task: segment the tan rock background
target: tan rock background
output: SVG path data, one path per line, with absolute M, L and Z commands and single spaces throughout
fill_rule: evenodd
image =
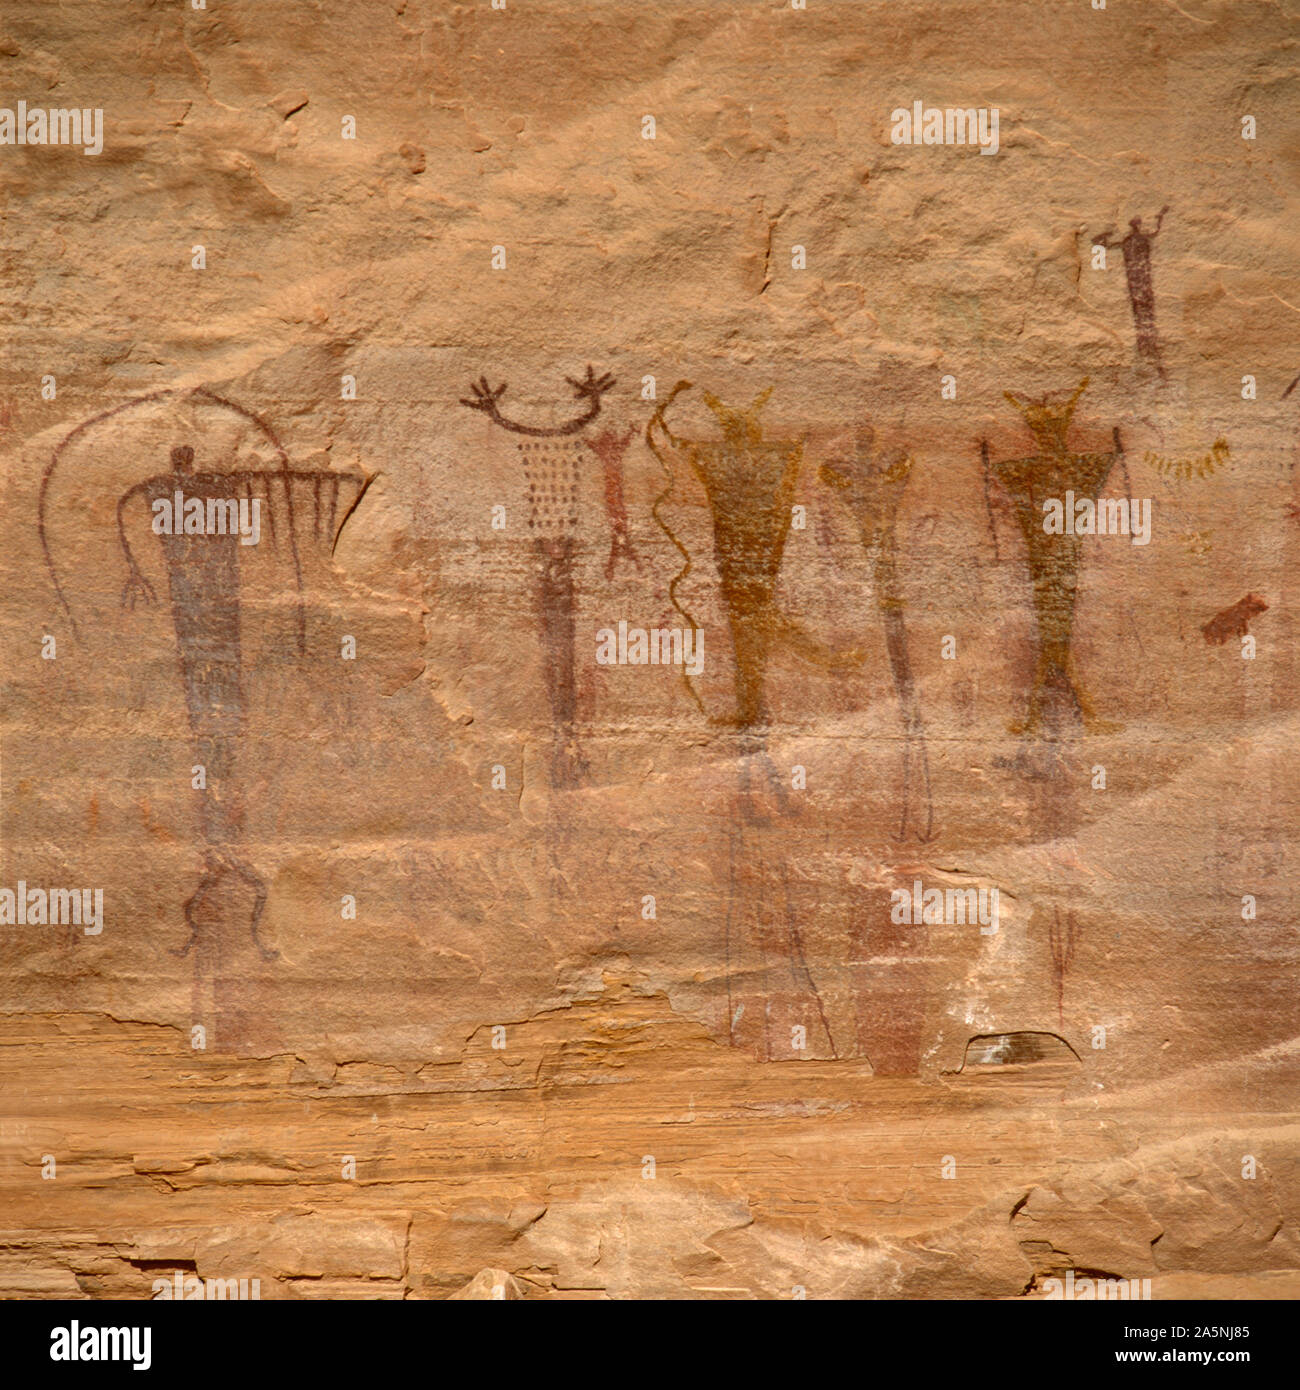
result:
M 103 887 L 105 929 L 0 926 L 0 1294 L 148 1297 L 158 1275 L 257 1278 L 269 1297 L 1020 1297 L 1065 1268 L 1152 1279 L 1156 1296 L 1250 1297 L 1297 1291 L 1295 654 L 1298 360 L 1296 5 L 1249 0 L 893 2 L 509 3 L 39 3 L 17 0 L 0 17 L 1 104 L 103 107 L 105 150 L 2 146 L 3 735 L 0 882 Z M 207 468 L 264 480 L 280 463 L 365 493 L 327 518 L 299 479 L 294 518 L 240 559 L 239 725 L 221 787 L 192 790 L 196 752 L 166 563 L 143 508 L 124 524 L 158 601 L 125 606 L 116 506 L 185 444 Z M 1004 394 L 1070 393 L 1086 376 L 1068 447 L 1106 451 L 1119 428 L 1131 495 L 1153 501 L 1153 541 L 1085 540 L 1072 656 L 1100 722 L 1015 734 L 1033 687 L 1037 637 L 1026 548 L 1007 497 L 980 467 L 1037 447 Z M 776 598 L 819 641 L 862 655 L 853 669 L 816 667 L 781 645 L 768 666 L 765 758 L 729 728 L 735 660 L 707 493 L 680 451 L 666 473 L 645 439 L 652 413 L 681 379 L 669 426 L 718 452 L 725 438 L 703 392 L 738 410 L 770 388 L 760 427 L 800 463 Z M 575 466 L 573 728 L 585 770 L 557 776 L 553 684 L 564 656 L 543 640 L 522 441 L 460 403 L 485 376 L 512 417 L 554 429 L 584 410 L 568 385 L 591 365 L 615 378 L 597 419 L 553 455 Z M 823 467 L 853 458 L 863 425 L 914 460 L 896 519 L 898 606 Z M 682 625 L 676 597 L 705 633 L 698 707 L 673 670 L 596 664 L 598 628 Z M 1163 378 L 1138 354 L 1121 253 L 1094 271 L 1092 242 L 1169 207 L 1151 252 Z M 1000 109 L 1000 152 L 890 144 L 890 111 L 912 103 Z M 1000 929 L 890 922 L 892 887 L 996 886 Z M 914 766 L 904 814 L 904 739 L 885 628 L 901 612 L 931 775 L 932 834 Z M 215 803 L 240 823 L 239 855 L 267 891 L 255 941 L 252 884 L 226 873 L 188 926 Z M 628 548 L 616 553 L 599 436 L 621 437 Z M 1255 656 L 1200 629 L 1250 593 Z M 1206 477 L 1156 465 L 1199 460 L 1222 438 L 1231 456 Z

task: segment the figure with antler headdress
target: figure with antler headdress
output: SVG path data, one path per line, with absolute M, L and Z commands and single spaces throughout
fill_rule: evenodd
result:
M 1062 710 L 1094 729 L 1100 728 L 1092 704 L 1080 686 L 1071 649 L 1083 543 L 1080 534 L 1048 532 L 1044 525 L 1044 502 L 1064 497 L 1067 491 L 1094 503 L 1123 454 L 1118 428 L 1113 429 L 1114 451 L 1073 453 L 1066 442 L 1075 409 L 1089 382 L 1087 377 L 1070 393 L 1048 393 L 1035 400 L 1005 391 L 1004 396 L 1023 416 L 1040 450 L 1036 454 L 991 462 L 987 441 L 980 441 L 986 484 L 991 472 L 1010 498 L 1027 550 L 1037 630 L 1037 655 L 1026 717 L 1012 731 L 1037 735 L 1047 725 L 1054 727 Z
M 617 384 L 609 374 L 597 376 L 590 364 L 584 379 L 566 378 L 583 410 L 559 426 L 529 425 L 507 417 L 499 407 L 508 385 L 491 386 L 485 377 L 470 386 L 470 397 L 461 398 L 461 404 L 482 413 L 503 430 L 522 437 L 519 450 L 529 494 L 529 523 L 539 567 L 537 604 L 545 661 L 546 689 L 552 717 L 552 786 L 566 789 L 580 785 L 587 771 L 579 736 L 575 658 L 576 595 L 575 572 L 579 526 L 579 486 L 588 445 L 594 448 L 606 466 L 607 500 L 622 505 L 621 454 L 616 438 L 585 441 L 578 437 L 601 413 L 603 397 Z M 611 575 L 617 551 L 627 549 L 625 512 L 621 542 L 617 517 L 613 517 L 616 542 L 608 563 Z

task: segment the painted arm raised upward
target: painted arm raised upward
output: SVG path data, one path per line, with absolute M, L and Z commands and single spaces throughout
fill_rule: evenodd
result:
M 585 378 L 580 381 L 566 376 L 566 381 L 574 388 L 575 398 L 588 402 L 586 412 L 561 426 L 552 428 L 535 427 L 521 424 L 506 418 L 500 411 L 498 403 L 507 391 L 505 382 L 493 389 L 484 376 L 471 385 L 471 398 L 461 398 L 461 403 L 468 408 L 484 412 L 497 424 L 509 431 L 531 437 L 555 437 L 576 434 L 600 414 L 602 396 L 616 384 L 615 379 L 607 373 L 597 377 L 589 364 Z

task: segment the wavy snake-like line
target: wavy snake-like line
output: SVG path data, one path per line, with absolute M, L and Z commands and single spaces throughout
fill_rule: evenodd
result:
M 673 437 L 663 418 L 665 410 L 682 391 L 691 389 L 692 383 L 683 380 L 677 383 L 664 401 L 659 404 L 647 424 L 645 436 L 647 445 L 657 460 L 667 479 L 666 488 L 656 497 L 651 509 L 655 522 L 686 561 L 683 568 L 669 583 L 668 594 L 672 606 L 686 621 L 694 634 L 698 633 L 699 625 L 695 618 L 681 605 L 676 596 L 677 586 L 692 573 L 692 557 L 659 513 L 659 508 L 672 494 L 677 476 L 653 440 L 652 429 L 657 421 L 669 440 Z M 701 714 L 705 714 L 704 705 L 683 663 L 682 679 L 686 689 Z

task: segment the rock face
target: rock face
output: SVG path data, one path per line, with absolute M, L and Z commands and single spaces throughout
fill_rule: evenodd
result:
M 0 163 L 7 203 L 0 407 L 4 685 L 0 831 L 0 1295 L 20 1297 L 445 1298 L 1037 1298 L 1065 1277 L 1150 1280 L 1152 1296 L 1293 1297 L 1300 1289 L 1297 1075 L 1297 589 L 1295 21 L 1264 0 L 1096 8 L 966 0 L 883 5 L 541 0 L 364 7 L 13 1 L 0 19 Z

